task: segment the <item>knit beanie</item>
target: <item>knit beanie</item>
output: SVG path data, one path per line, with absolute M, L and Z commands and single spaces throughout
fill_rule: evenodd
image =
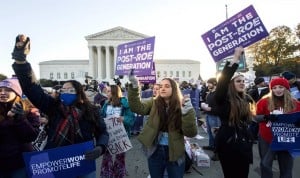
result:
M 240 76 L 244 76 L 243 77 L 245 76 L 243 74 L 239 72 L 235 72 L 231 79 L 232 80 Z
M 279 85 L 283 86 L 287 89 L 289 90 L 290 88 L 288 80 L 287 80 L 284 78 L 274 78 L 276 79 L 272 79 L 270 83 L 270 89 L 272 89 L 275 85 Z
M 288 80 L 292 79 L 296 77 L 296 75 L 291 72 L 287 71 L 286 71 L 282 73 L 281 72 L 281 76 Z
M 8 78 L 10 79 L 6 79 L 0 82 L 0 88 L 3 87 L 9 88 L 13 90 L 17 95 L 21 97 L 22 95 L 22 90 L 20 86 L 19 82 L 17 78 Z

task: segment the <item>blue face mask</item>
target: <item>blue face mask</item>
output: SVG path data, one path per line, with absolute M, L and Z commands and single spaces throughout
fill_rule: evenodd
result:
M 60 95 L 60 99 L 64 105 L 68 106 L 72 105 L 77 98 L 77 95 L 75 94 L 63 93 L 61 94 Z

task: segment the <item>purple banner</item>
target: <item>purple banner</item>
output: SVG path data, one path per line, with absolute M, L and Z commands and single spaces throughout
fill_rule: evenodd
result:
M 153 62 L 154 49 L 155 37 L 152 37 L 144 39 L 124 44 L 119 45 L 117 51 L 116 68 L 115 75 L 128 75 L 129 71 L 134 68 L 134 73 L 137 75 L 151 75 L 152 68 Z
M 137 80 L 138 79 L 140 83 L 152 83 L 152 84 L 156 83 L 156 75 L 155 68 L 155 64 L 153 61 L 153 68 L 151 72 L 151 75 L 137 76 Z
M 215 62 L 217 62 L 223 59 L 228 56 L 233 55 L 235 48 L 239 46 L 246 47 L 264 38 L 269 35 L 268 31 L 266 29 L 257 13 L 252 5 L 250 5 L 245 9 L 233 16 L 214 28 L 202 35 L 202 38 L 208 49 Z

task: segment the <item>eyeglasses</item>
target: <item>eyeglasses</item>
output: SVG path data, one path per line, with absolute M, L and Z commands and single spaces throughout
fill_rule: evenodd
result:
M 62 94 L 66 93 L 71 94 L 76 94 L 76 92 L 75 88 L 62 88 L 58 91 Z

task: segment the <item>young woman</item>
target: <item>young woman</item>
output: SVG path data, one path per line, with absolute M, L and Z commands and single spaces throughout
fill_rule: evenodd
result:
M 98 86 L 98 92 L 96 96 L 94 98 L 94 102 L 93 100 L 94 105 L 100 108 L 100 109 L 102 108 L 104 104 L 107 99 L 107 84 L 102 82 L 102 84 L 101 82 Z
M 104 119 L 105 118 L 113 116 L 118 118 L 118 121 L 123 123 L 126 130 L 128 134 L 129 137 L 130 135 L 130 130 L 134 123 L 134 115 L 131 111 L 129 107 L 127 99 L 124 97 L 122 97 L 122 93 L 121 88 L 117 85 L 111 85 L 107 87 L 107 99 L 101 110 L 101 115 Z M 113 159 L 113 156 L 107 151 L 103 154 L 103 158 L 101 168 L 100 177 L 107 178 L 121 178 L 126 176 L 125 153 L 116 154 L 115 159 Z
M 135 76 L 131 73 L 129 76 L 130 84 L 128 92 L 128 98 L 130 107 L 133 112 L 143 115 L 150 115 L 142 131 L 137 138 L 142 144 L 148 159 L 148 166 L 151 177 L 163 177 L 165 168 L 166 170 L 167 168 L 168 176 L 174 178 L 183 178 L 185 167 L 185 155 L 184 136 L 193 137 L 197 134 L 197 129 L 195 119 L 195 112 L 189 98 L 185 98 L 185 102 L 182 102 L 183 97 L 179 88 L 176 82 L 169 78 L 163 79 L 160 83 L 159 95 L 148 100 L 141 100 L 139 93 L 138 82 Z
M 243 51 L 244 51 L 242 47 L 235 48 L 235 50 L 232 62 L 227 62 L 218 81 L 215 93 L 216 107 L 217 114 L 221 121 L 221 126 L 215 138 L 216 144 L 216 150 L 219 156 L 223 172 L 225 178 L 248 178 L 249 167 L 253 160 L 252 149 L 252 143 L 253 139 L 250 131 L 248 128 L 252 119 L 252 114 L 248 98 L 245 92 L 245 79 L 243 75 L 235 72 L 237 70 L 240 56 Z
M 33 146 L 32 148 L 31 142 L 35 140 L 39 132 L 39 117 L 35 113 L 30 111 L 30 109 L 22 99 L 21 97 L 22 91 L 17 79 L 14 78 L 10 79 L 6 79 L 0 82 L 0 178 L 26 178 L 25 162 L 24 164 L 22 153 L 27 152 L 33 151 Z
M 288 178 L 292 178 L 293 159 L 291 155 L 290 155 L 288 151 L 272 151 L 270 145 L 272 141 L 272 137 L 271 128 L 269 125 L 268 121 L 264 121 L 259 123 L 259 152 L 261 159 L 260 168 L 261 166 L 261 178 L 273 178 L 272 168 L 272 164 L 276 154 L 279 165 L 280 173 L 280 177 Z M 265 115 L 265 119 L 269 120 L 271 113 L 289 113 L 293 112 L 300 111 L 300 103 L 296 99 L 291 96 L 291 92 L 289 90 L 290 86 L 287 80 L 283 78 L 276 78 L 271 80 L 270 85 L 270 93 L 266 96 L 259 100 L 257 104 L 257 115 Z
M 160 85 L 157 83 L 153 85 L 153 90 L 152 88 L 153 93 L 153 97 L 155 97 L 159 96 L 159 93 Z
M 13 66 L 15 73 L 18 78 L 24 93 L 32 103 L 36 107 L 43 113 L 48 116 L 48 128 L 47 132 L 48 136 L 48 140 L 44 149 L 48 149 L 80 143 L 88 141 L 95 140 L 95 148 L 86 152 L 84 157 L 89 160 L 94 160 L 100 156 L 103 153 L 108 142 L 108 135 L 104 121 L 99 114 L 99 110 L 89 102 L 85 94 L 82 86 L 78 81 L 70 80 L 65 82 L 60 90 L 59 96 L 55 98 L 50 95 L 45 93 L 36 79 L 30 64 L 26 60 L 23 55 L 14 55 L 15 52 L 20 53 L 20 50 L 14 50 L 13 55 L 13 59 L 15 59 Z M 97 175 L 93 172 L 89 174 L 81 177 L 88 178 L 93 178 Z

